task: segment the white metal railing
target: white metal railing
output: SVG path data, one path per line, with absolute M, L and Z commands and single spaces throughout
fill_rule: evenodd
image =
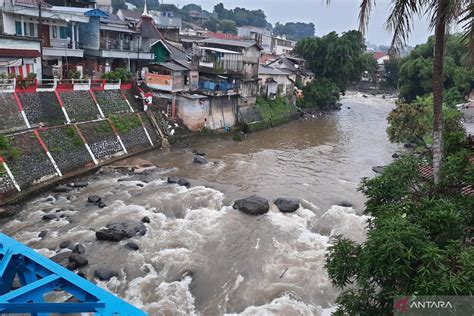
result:
M 119 80 L 109 80 L 104 83 L 104 89 L 107 90 L 111 90 L 120 89 L 121 83 L 121 79 L 117 79 Z
M 38 79 L 37 82 L 37 91 L 53 91 L 56 89 L 57 85 L 57 79 Z
M 16 78 L 12 78 L 14 79 L 0 79 L 0 92 L 14 92 L 16 87 Z

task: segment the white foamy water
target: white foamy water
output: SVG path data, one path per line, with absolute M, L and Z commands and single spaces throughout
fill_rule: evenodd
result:
M 137 181 L 117 182 L 124 175 L 113 173 L 100 175 L 89 187 L 69 193 L 50 201 L 42 197 L 28 203 L 24 211 L 14 220 L 4 224 L 2 230 L 39 251 L 42 255 L 51 256 L 59 252 L 59 243 L 68 240 L 85 245 L 89 266 L 80 270 L 91 278 L 96 268 L 105 266 L 120 272 L 120 276 L 98 284 L 153 315 L 241 314 L 246 315 L 321 315 L 324 309 L 330 308 L 337 294 L 330 281 L 324 268 L 326 251 L 330 241 L 329 236 L 338 233 L 362 242 L 365 216 L 357 216 L 351 208 L 334 207 L 318 216 L 316 207 L 305 200 L 302 207 L 293 214 L 280 213 L 273 204 L 269 214 L 257 217 L 248 216 L 223 204 L 223 194 L 219 191 L 203 187 L 186 188 L 168 184 L 158 179 L 152 180 L 153 174 L 144 177 L 143 188 L 136 186 Z M 140 220 L 144 215 L 150 218 L 145 236 L 132 238 L 141 248 L 136 252 L 124 248 L 125 241 L 117 243 L 96 241 L 95 231 L 112 222 Z M 104 209 L 86 204 L 87 196 L 93 192 L 100 194 L 107 205 Z M 68 215 L 60 220 L 45 221 L 41 219 L 44 214 Z M 44 239 L 37 237 L 41 230 L 49 231 Z
M 329 315 L 333 309 L 338 292 L 332 286 L 324 267 L 332 236 L 341 234 L 357 242 L 364 241 L 367 216 L 360 215 L 363 199 L 356 189 L 361 177 L 372 175 L 371 166 L 387 163 L 396 147 L 387 143 L 384 135 L 386 126 L 385 116 L 392 106 L 385 100 L 350 96 L 358 101 L 341 112 L 309 122 L 295 122 L 273 129 L 250 135 L 246 141 L 237 143 L 225 139 L 198 145 L 208 153 L 209 160 L 218 163 L 202 166 L 193 164 L 189 148 L 149 153 L 143 156 L 157 164 L 159 168 L 141 175 L 128 175 L 109 170 L 84 178 L 90 186 L 67 193 L 45 193 L 25 204 L 22 212 L 13 218 L 0 223 L 1 230 L 47 256 L 60 252 L 59 243 L 67 241 L 84 244 L 89 265 L 81 269 L 93 282 L 95 269 L 106 266 L 120 273 L 118 277 L 98 284 L 153 315 Z M 246 215 L 232 208 L 232 199 L 256 194 L 272 199 L 282 196 L 301 198 L 301 207 L 293 214 L 280 213 L 273 204 L 268 214 L 256 217 Z M 95 232 L 110 223 L 139 221 L 146 216 L 150 218 L 145 235 L 116 243 L 96 240 Z M 189 177 L 193 185 L 190 189 L 165 183 L 168 174 Z M 107 206 L 101 209 L 94 205 L 87 205 L 87 196 L 100 195 Z M 139 251 L 127 250 L 124 245 L 131 240 L 139 246 Z M 41 220 L 44 214 L 56 214 L 59 220 L 47 221 Z M 355 208 L 335 206 L 338 201 L 349 201 Z M 37 237 L 42 230 L 47 232 L 46 238 Z

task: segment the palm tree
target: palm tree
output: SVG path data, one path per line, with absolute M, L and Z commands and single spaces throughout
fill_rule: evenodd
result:
M 474 2 L 471 0 L 392 0 L 392 8 L 386 23 L 387 29 L 393 32 L 393 36 L 391 44 L 391 52 L 397 55 L 401 48 L 405 45 L 411 31 L 414 16 L 419 16 L 428 15 L 431 20 L 431 27 L 434 31 L 435 42 L 434 46 L 433 69 L 433 96 L 434 100 L 433 105 L 434 109 L 433 130 L 433 165 L 434 181 L 437 185 L 440 181 L 440 174 L 443 158 L 443 123 L 442 112 L 443 90 L 443 64 L 444 58 L 446 29 L 453 24 L 461 24 L 463 29 L 465 38 L 469 43 L 471 61 L 473 60 L 474 52 Z M 375 4 L 376 0 L 361 0 L 359 19 L 361 32 L 365 33 L 367 27 L 370 14 L 372 8 Z

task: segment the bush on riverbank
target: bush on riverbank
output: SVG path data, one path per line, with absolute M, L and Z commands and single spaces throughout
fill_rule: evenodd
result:
M 391 142 L 408 142 L 413 143 L 425 150 L 429 151 L 432 141 L 433 101 L 432 95 L 430 96 L 419 97 L 411 104 L 399 102 L 390 113 L 387 119 L 389 123 L 387 133 Z M 466 139 L 465 130 L 462 123 L 462 115 L 458 110 L 444 106 L 443 111 L 444 143 L 444 147 L 448 155 L 456 152 L 466 145 Z
M 257 97 L 256 103 L 256 107 L 262 119 L 261 121 L 254 122 L 246 124 L 249 130 L 256 130 L 260 129 L 279 125 L 285 123 L 289 122 L 296 113 L 296 108 L 292 105 L 287 103 L 284 97 L 278 97 L 274 100 L 270 100 L 263 97 Z
M 314 81 L 308 84 L 303 88 L 303 92 L 304 98 L 299 100 L 298 101 L 297 105 L 301 107 L 307 108 L 316 107 L 323 110 L 329 110 L 334 108 L 339 100 L 341 91 L 337 84 L 332 81 L 328 79 L 323 78 Z

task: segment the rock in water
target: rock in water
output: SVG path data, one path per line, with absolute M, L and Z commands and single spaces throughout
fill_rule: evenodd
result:
M 88 202 L 91 203 L 96 204 L 100 202 L 101 202 L 101 197 L 96 195 L 92 195 L 88 197 Z
M 42 231 L 38 234 L 39 239 L 40 238 L 42 238 L 46 237 L 47 233 L 48 235 L 48 230 L 44 230 Z
M 237 209 L 247 214 L 252 215 L 259 215 L 267 213 L 269 209 L 269 201 L 264 198 L 253 195 L 249 197 L 235 201 L 233 207 L 235 209 Z
M 274 203 L 278 208 L 281 212 L 285 212 L 286 213 L 290 212 L 294 212 L 299 208 L 300 204 L 299 200 L 290 198 L 279 198 L 274 201 Z
M 78 254 L 74 253 L 68 257 L 70 263 L 75 265 L 75 268 L 79 268 L 87 265 L 88 264 L 88 260 L 84 257 Z
M 203 164 L 207 164 L 208 162 L 206 158 L 202 156 L 198 155 L 195 155 L 193 161 L 193 162 Z
M 140 220 L 144 223 L 150 223 L 151 222 L 149 217 L 147 216 L 144 217 Z
M 58 246 L 62 249 L 65 248 L 69 248 L 70 244 L 71 246 L 71 241 L 67 240 L 63 242 Z
M 69 192 L 73 190 L 74 189 L 70 187 L 65 185 L 59 185 L 53 189 L 53 192 L 58 193 L 65 193 Z
M 181 186 L 186 186 L 184 187 L 189 188 L 191 185 L 189 181 L 183 178 L 180 178 L 177 183 Z
M 338 206 L 347 207 L 352 207 L 352 204 L 349 202 L 345 201 L 341 201 L 341 202 L 337 204 Z
M 376 166 L 371 169 L 376 173 L 381 174 L 384 172 L 385 167 L 383 166 Z
M 401 156 L 397 153 L 394 153 L 392 156 L 392 158 L 397 159 Z
M 203 156 L 207 155 L 206 154 L 205 152 L 200 150 L 195 149 L 191 151 L 196 155 Z
M 76 244 L 74 248 L 73 247 L 73 252 L 79 254 L 83 254 L 85 253 L 85 249 L 84 245 L 80 244 Z
M 137 244 L 134 242 L 128 242 L 125 246 L 127 249 L 136 251 L 140 249 L 139 248 L 138 244 Z
M 42 219 L 46 221 L 49 221 L 57 219 L 57 216 L 54 214 L 47 214 L 43 216 Z
M 167 178 L 167 182 L 171 184 L 173 184 L 178 183 L 179 179 L 178 178 L 174 176 L 171 176 Z
M 61 253 L 49 258 L 49 259 L 62 266 L 65 267 L 68 265 L 69 261 L 69 259 L 68 259 L 72 253 L 72 251 L 66 251 Z
M 108 281 L 113 277 L 118 277 L 119 275 L 119 273 L 118 272 L 105 267 L 98 268 L 100 269 L 95 270 L 94 275 L 96 278 L 102 281 Z
M 147 232 L 146 226 L 142 223 L 134 223 L 124 222 L 122 223 L 113 223 L 109 224 L 104 228 L 96 232 L 96 238 L 99 240 L 115 241 L 119 241 L 136 236 L 142 236 Z

